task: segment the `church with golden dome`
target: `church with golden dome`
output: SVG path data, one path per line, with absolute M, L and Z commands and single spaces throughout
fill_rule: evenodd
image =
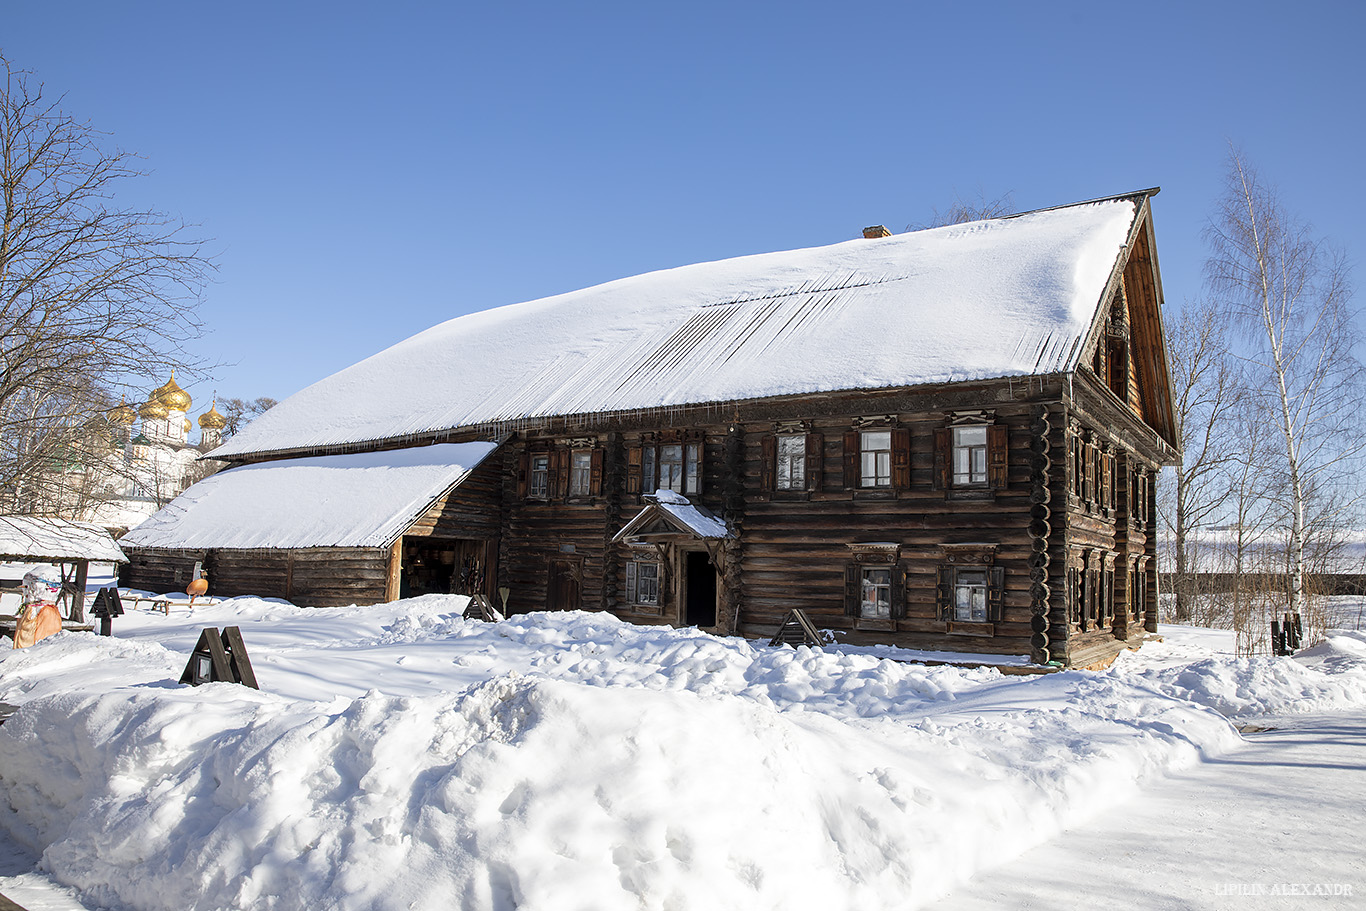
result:
M 88 519 L 115 530 L 131 528 L 176 497 L 192 483 L 222 468 L 224 463 L 200 458 L 220 445 L 228 419 L 216 409 L 216 401 L 197 418 L 199 441 L 190 441 L 196 422 L 191 420 L 192 398 L 177 382 L 173 371 L 170 379 L 150 392 L 146 400 L 135 407 L 124 401 L 105 414 L 114 436 L 107 477 L 99 479 L 100 497 Z

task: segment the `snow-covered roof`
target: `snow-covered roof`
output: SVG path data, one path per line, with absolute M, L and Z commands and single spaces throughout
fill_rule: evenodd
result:
M 837 390 L 883 388 L 1071 370 L 1136 221 L 1144 193 L 1014 216 L 808 249 L 756 255 L 654 272 L 552 297 L 470 314 L 438 325 L 308 387 L 271 409 L 216 451 L 215 457 L 310 449 L 557 416 L 648 409 Z
M 661 519 L 668 527 L 706 539 L 722 539 L 730 535 L 726 523 L 704 507 L 692 504 L 684 495 L 666 489 L 660 489 L 645 498 L 651 501 L 614 536 L 613 541 L 618 542 L 639 534 L 656 519 Z
M 19 516 L 0 516 L 0 560 L 39 560 L 53 562 L 84 560 L 99 562 L 127 562 L 127 558 L 108 532 L 101 526 L 54 518 Z
M 390 545 L 445 492 L 461 482 L 497 445 L 477 442 L 435 445 L 398 450 L 285 460 L 244 466 L 220 472 L 201 480 L 123 538 L 125 544 L 136 547 L 249 549 L 330 546 L 381 547 Z

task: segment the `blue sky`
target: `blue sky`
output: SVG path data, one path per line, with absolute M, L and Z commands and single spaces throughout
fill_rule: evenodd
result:
M 120 200 L 175 213 L 210 237 L 221 271 L 206 292 L 203 315 L 211 330 L 197 353 L 226 364 L 190 388 L 198 411 L 209 395 L 280 398 L 445 318 L 660 268 L 751 253 L 839 242 L 878 222 L 898 233 L 955 201 L 1010 195 L 1021 210 L 1161 185 L 1155 219 L 1166 297 L 1175 305 L 1200 294 L 1201 228 L 1218 192 L 1230 140 L 1280 187 L 1286 204 L 1359 260 L 1364 246 L 1361 95 L 1366 88 L 1366 5 L 1357 3 L 939 4 L 690 3 L 686 4 L 188 3 L 88 3 L 11 5 L 0 24 L 0 50 L 123 148 L 141 154 L 151 175 L 124 188 Z

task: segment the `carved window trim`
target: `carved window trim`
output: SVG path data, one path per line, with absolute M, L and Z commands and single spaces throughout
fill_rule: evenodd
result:
M 855 627 L 861 629 L 895 630 L 897 621 L 905 616 L 905 572 L 900 563 L 900 544 L 895 542 L 849 543 L 850 559 L 845 568 L 845 613 L 854 619 Z M 867 615 L 865 611 L 870 584 L 886 591 L 887 616 Z
M 941 544 L 943 559 L 936 569 L 936 610 L 938 618 L 947 624 L 946 630 L 950 634 L 977 636 L 995 636 L 995 623 L 1002 621 L 1005 583 L 1004 567 L 996 565 L 995 559 L 998 546 L 990 543 Z M 960 598 L 975 592 L 980 588 L 985 598 L 982 618 L 959 618 Z
M 642 434 L 640 442 L 627 448 L 627 493 L 639 496 L 653 493 L 659 489 L 669 489 L 688 497 L 700 497 L 703 488 L 705 467 L 705 440 L 702 431 L 684 431 L 673 430 Z M 679 459 L 670 458 L 667 464 L 679 466 L 676 479 L 667 484 L 661 483 L 661 468 L 666 450 L 679 446 Z

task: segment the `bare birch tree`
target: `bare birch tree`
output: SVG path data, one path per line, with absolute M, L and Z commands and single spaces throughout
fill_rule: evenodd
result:
M 103 136 L 44 98 L 42 84 L 0 59 L 0 510 L 25 511 L 33 501 L 27 494 L 86 451 L 72 440 L 73 429 L 116 402 L 119 391 L 174 366 L 191 366 L 183 344 L 202 333 L 195 306 L 211 265 L 181 223 L 159 212 L 117 206 L 117 189 L 139 174 L 129 153 L 107 148 Z
M 1211 299 L 1188 305 L 1170 326 L 1168 340 L 1172 386 L 1175 392 L 1175 424 L 1184 454 L 1182 463 L 1174 468 L 1174 484 L 1164 485 L 1159 505 L 1172 557 L 1174 622 L 1185 623 L 1192 619 L 1193 580 L 1197 572 L 1211 568 L 1201 558 L 1201 531 L 1222 515 L 1233 489 L 1229 468 L 1240 451 L 1228 422 L 1241 393 L 1219 308 Z
M 1350 289 L 1345 261 L 1284 208 L 1274 191 L 1236 150 L 1230 154 L 1225 192 L 1205 234 L 1212 252 L 1207 262 L 1209 285 L 1244 338 L 1249 393 L 1260 407 L 1261 418 L 1275 427 L 1278 439 L 1276 470 L 1281 480 L 1287 517 L 1287 567 L 1290 581 L 1289 608 L 1301 612 L 1305 595 L 1307 521 L 1312 496 L 1342 489 L 1363 450 L 1361 407 L 1362 366 L 1353 353 L 1360 336 L 1349 306 Z

